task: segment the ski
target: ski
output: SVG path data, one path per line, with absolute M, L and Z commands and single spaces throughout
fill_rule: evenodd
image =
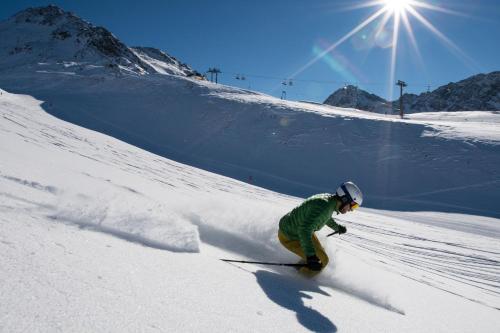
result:
M 251 261 L 238 260 L 226 259 L 219 259 L 222 261 L 235 263 L 254 264 L 268 265 L 277 266 L 299 267 L 303 267 L 307 266 L 306 264 L 292 263 L 279 263 L 271 262 Z

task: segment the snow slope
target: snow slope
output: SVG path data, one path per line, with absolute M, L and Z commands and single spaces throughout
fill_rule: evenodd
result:
M 299 332 L 304 331 L 339 332 L 497 332 L 500 326 L 500 224 L 498 219 L 469 215 L 426 212 L 414 213 L 363 209 L 341 218 L 349 232 L 341 237 L 325 238 L 325 230 L 319 235 L 333 261 L 330 266 L 317 280 L 303 280 L 291 270 L 252 265 L 232 265 L 218 261 L 220 257 L 243 258 L 294 262 L 296 258 L 281 248 L 276 239 L 277 219 L 302 200 L 273 192 L 172 161 L 96 132 L 64 122 L 46 113 L 42 107 L 50 103 L 2 91 L 0 98 L 0 294 L 0 331 L 12 332 L 31 331 L 166 331 Z
M 414 114 L 405 119 L 356 110 L 285 101 L 257 93 L 169 75 L 130 76 L 117 78 L 106 76 L 87 77 L 76 75 L 19 73 L 0 77 L 0 84 L 10 91 L 28 93 L 45 101 L 44 109 L 62 119 L 115 137 L 167 158 L 244 181 L 251 179 L 254 184 L 284 193 L 302 196 L 329 191 L 348 178 L 359 184 L 366 194 L 366 206 L 380 209 L 423 210 L 464 213 L 495 217 L 500 217 L 498 205 L 500 176 L 500 114 L 493 112 L 466 112 L 425 114 Z

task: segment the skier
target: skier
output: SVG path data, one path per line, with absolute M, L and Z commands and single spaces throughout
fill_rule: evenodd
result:
M 307 264 L 298 271 L 310 277 L 317 275 L 323 268 L 327 266 L 329 259 L 314 232 L 320 230 L 325 224 L 341 235 L 347 231 L 346 227 L 336 223 L 332 217 L 333 212 L 344 214 L 357 208 L 362 204 L 363 196 L 359 188 L 352 182 L 348 181 L 341 184 L 337 189 L 335 194 L 324 193 L 315 195 L 306 199 L 303 203 L 281 218 L 279 225 L 278 238 L 282 245 L 289 250 L 302 258 L 301 262 Z

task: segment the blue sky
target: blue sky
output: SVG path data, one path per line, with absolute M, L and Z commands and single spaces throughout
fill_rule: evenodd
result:
M 288 99 L 322 101 L 335 90 L 348 83 L 389 99 L 392 87 L 396 96 L 397 90 L 391 77 L 391 30 L 383 31 L 373 38 L 376 21 L 360 31 L 295 76 L 298 70 L 348 33 L 381 7 L 375 7 L 346 10 L 347 6 L 369 2 L 358 1 L 234 0 L 202 1 L 187 0 L 99 1 L 47 1 L 5 0 L 0 3 L 0 16 L 2 20 L 27 7 L 55 4 L 96 25 L 104 26 L 129 46 L 151 46 L 159 48 L 187 63 L 200 72 L 204 72 L 210 67 L 219 67 L 222 71 L 219 82 L 260 91 L 279 97 L 285 87 Z M 462 0 L 420 1 L 457 12 L 461 15 L 423 9 L 417 10 L 464 52 L 465 56 L 459 56 L 410 14 L 410 21 L 421 55 L 420 61 L 403 26 L 400 30 L 394 78 L 407 81 L 407 92 L 419 93 L 479 73 L 500 70 L 500 0 L 484 0 L 468 1 Z M 283 80 L 292 77 L 292 85 L 282 85 Z M 245 76 L 246 80 L 236 80 L 237 74 Z M 392 27 L 392 19 L 387 26 Z

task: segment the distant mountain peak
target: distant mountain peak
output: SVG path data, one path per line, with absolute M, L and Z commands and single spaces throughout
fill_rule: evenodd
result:
M 42 7 L 31 7 L 17 13 L 13 17 L 18 23 L 22 22 L 39 24 L 52 26 L 62 19 L 69 17 L 75 16 L 70 13 L 65 11 L 59 7 L 55 5 L 49 5 Z
M 405 113 L 422 112 L 449 111 L 500 111 L 500 70 L 485 74 L 477 74 L 455 83 L 451 82 L 438 88 L 431 92 L 425 92 L 418 95 L 414 94 L 403 94 L 403 100 Z M 347 86 L 337 90 L 326 99 L 324 103 L 330 105 L 341 107 L 354 108 L 367 111 L 388 113 L 395 112 L 399 105 L 399 99 L 392 102 L 387 101 L 375 95 L 353 86 Z M 391 110 L 391 105 L 395 109 Z
M 378 96 L 367 92 L 353 85 L 348 85 L 337 90 L 325 100 L 324 104 L 348 108 L 354 108 L 362 110 L 383 113 L 387 113 L 391 108 L 390 103 Z
M 68 66 L 74 73 L 83 74 L 109 73 L 120 74 L 128 73 L 141 75 L 155 73 L 181 75 L 186 76 L 199 74 L 186 65 L 181 63 L 160 50 L 154 49 L 157 55 L 149 58 L 141 56 L 145 51 L 138 51 L 128 47 L 104 27 L 95 26 L 72 13 L 66 11 L 55 5 L 31 8 L 19 12 L 9 19 L 0 23 L 0 71 L 10 71 L 22 68 L 39 70 L 47 72 L 62 70 L 69 73 Z M 148 54 L 152 52 L 153 48 L 144 48 Z M 171 69 L 163 71 L 162 67 Z M 154 61 L 153 65 L 148 59 Z

